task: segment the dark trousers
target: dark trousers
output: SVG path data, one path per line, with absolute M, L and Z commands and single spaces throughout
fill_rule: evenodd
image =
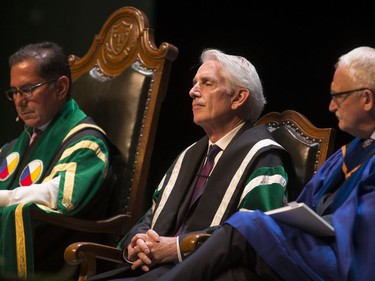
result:
M 122 269 L 115 273 L 114 271 L 105 273 L 89 279 L 91 281 L 98 280 L 129 281 L 133 280 L 140 281 L 153 281 L 157 280 L 164 281 L 253 281 L 281 281 L 282 279 L 260 258 L 256 254 L 252 247 L 246 241 L 240 233 L 229 225 L 226 225 L 216 230 L 212 236 L 196 251 L 182 262 L 176 265 L 164 265 L 156 268 L 147 273 Z
M 153 268 L 150 272 L 146 272 L 139 270 L 133 271 L 130 267 L 130 265 L 126 265 L 118 269 L 113 270 L 98 274 L 87 279 L 87 281 L 110 281 L 121 280 L 125 281 L 140 280 L 155 280 L 160 277 L 174 267 L 174 264 L 166 264 Z
M 166 281 L 207 281 L 211 280 L 218 281 L 230 281 L 234 280 L 243 281 L 278 281 L 282 280 L 255 252 L 253 248 L 249 245 L 243 236 L 235 229 L 229 225 L 226 225 L 216 230 L 210 238 L 195 252 L 189 257 L 162 276 L 159 280 Z

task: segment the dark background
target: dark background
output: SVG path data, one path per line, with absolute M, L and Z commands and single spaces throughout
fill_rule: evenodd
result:
M 14 0 L 3 2 L 0 12 L 0 30 L 1 38 L 0 61 L 0 90 L 6 90 L 9 86 L 8 56 L 24 44 L 45 40 L 52 40 L 62 45 L 68 54 L 84 55 L 90 46 L 94 36 L 111 13 L 123 6 L 131 5 L 143 10 L 147 15 L 154 30 L 156 43 L 170 42 L 179 48 L 179 56 L 173 65 L 167 95 L 161 110 L 150 173 L 149 188 L 153 190 L 172 161 L 183 148 L 195 141 L 204 134 L 203 130 L 192 123 L 191 101 L 188 95 L 201 51 L 205 48 L 218 48 L 228 53 L 245 56 L 254 64 L 260 75 L 268 102 L 265 112 L 293 109 L 305 114 L 316 126 L 337 128 L 337 122 L 333 114 L 328 111 L 330 84 L 333 72 L 333 66 L 339 56 L 357 46 L 366 45 L 375 47 L 375 38 L 374 34 L 375 18 L 368 1 L 357 1 L 345 6 L 343 2 L 325 1 L 321 3 L 317 1 L 300 1 L 301 4 L 275 4 L 276 1 L 226 0 L 219 1 L 209 0 L 195 1 L 161 0 L 157 1 L 145 0 L 140 1 L 100 0 L 68 0 L 62 1 L 40 0 L 29 1 Z M 16 113 L 13 104 L 7 101 L 4 95 L 0 95 L 1 144 L 17 136 L 24 125 L 15 122 Z M 349 136 L 338 131 L 336 139 L 336 149 L 349 140 Z

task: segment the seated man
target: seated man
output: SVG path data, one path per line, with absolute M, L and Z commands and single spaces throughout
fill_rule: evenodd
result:
M 193 86 L 189 93 L 192 100 L 194 123 L 202 127 L 206 135 L 183 151 L 169 168 L 154 194 L 152 207 L 123 240 L 124 258 L 130 263 L 122 268 L 94 276 L 88 280 L 108 280 L 112 278 L 123 278 L 123 280 L 131 280 L 135 278 L 148 278 L 152 280 L 172 268 L 177 263 L 185 258 L 180 252 L 179 245 L 182 238 L 189 233 L 199 231 L 209 232 L 229 218 L 233 213 L 242 208 L 250 210 L 258 209 L 264 211 L 283 206 L 286 202 L 285 192 L 288 179 L 289 156 L 281 146 L 275 142 L 267 129 L 264 125 L 252 127 L 253 122 L 261 115 L 265 102 L 261 82 L 254 66 L 244 57 L 229 55 L 214 49 L 207 49 L 201 55 L 202 63 L 193 80 Z M 210 171 L 206 168 L 213 162 L 214 168 Z M 216 155 L 211 154 L 216 149 Z
M 337 116 L 339 128 L 355 137 L 352 141 L 333 154 L 304 188 L 297 201 L 304 202 L 334 226 L 335 232 L 334 237 L 318 237 L 291 226 L 276 221 L 262 212 L 237 212 L 196 251 L 188 258 L 159 279 L 163 281 L 178 280 L 228 280 L 223 277 L 230 268 L 242 267 L 248 269 L 248 278 L 238 280 L 286 280 L 290 281 L 313 280 L 336 280 L 340 281 L 353 280 L 373 280 L 375 275 L 374 259 L 375 243 L 375 171 L 375 49 L 367 47 L 358 47 L 339 58 L 331 85 L 331 101 L 328 109 Z
M 32 233 L 33 229 L 28 214 L 28 207 L 35 204 L 47 211 L 57 212 L 65 215 L 97 219 L 106 215 L 107 199 L 111 192 L 103 183 L 110 168 L 110 145 L 101 129 L 79 109 L 78 104 L 70 97 L 71 75 L 67 59 L 61 47 L 51 41 L 27 45 L 9 57 L 10 71 L 10 89 L 6 93 L 9 100 L 13 101 L 18 115 L 17 120 L 21 119 L 26 125 L 18 138 L 4 145 L 0 151 L 0 271 L 0 276 L 15 276 L 26 278 L 33 275 L 34 270 L 44 270 L 55 271 L 64 265 L 63 251 L 66 246 L 63 239 L 74 238 L 73 234 L 60 231 L 49 231 L 43 226 L 37 227 L 33 246 Z M 58 255 L 58 260 L 54 259 L 54 254 Z

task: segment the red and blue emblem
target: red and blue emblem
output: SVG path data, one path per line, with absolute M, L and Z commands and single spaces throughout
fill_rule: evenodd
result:
M 13 173 L 16 169 L 20 159 L 19 153 L 17 152 L 13 152 L 6 157 L 1 165 L 0 170 L 0 181 L 4 181 L 8 179 Z
M 28 186 L 32 184 L 33 184 L 39 180 L 42 174 L 43 170 L 43 162 L 40 160 L 34 160 L 28 164 L 24 169 L 21 175 L 20 180 L 20 185 L 23 186 Z

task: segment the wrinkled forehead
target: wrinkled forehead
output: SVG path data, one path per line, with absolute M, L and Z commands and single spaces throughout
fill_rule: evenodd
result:
M 38 66 L 36 61 L 34 60 L 22 60 L 12 65 L 10 69 L 10 75 L 18 74 L 18 75 L 22 73 L 26 74 L 26 73 L 31 75 L 32 74 L 36 74 L 38 69 Z
M 200 79 L 204 77 L 207 78 L 214 78 L 218 79 L 219 78 L 223 78 L 223 71 L 221 64 L 217 61 L 213 60 L 209 60 L 205 62 L 199 67 L 199 68 L 195 76 L 195 79 Z
M 352 77 L 350 75 L 348 67 L 344 66 L 340 66 L 335 70 L 331 84 L 331 91 L 338 92 L 346 90 L 352 87 L 354 82 L 353 81 Z

